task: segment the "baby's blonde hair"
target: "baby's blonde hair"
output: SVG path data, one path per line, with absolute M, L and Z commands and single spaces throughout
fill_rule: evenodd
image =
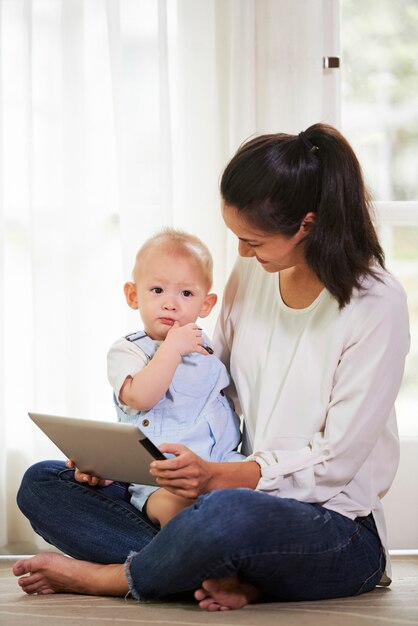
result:
M 201 270 L 209 291 L 212 285 L 213 277 L 213 262 L 211 254 L 207 246 L 196 236 L 184 231 L 169 227 L 165 227 L 147 240 L 141 247 L 137 253 L 133 273 L 134 278 L 137 271 L 139 269 L 141 257 L 152 248 L 157 247 L 164 249 L 165 252 L 174 256 L 191 258 L 197 262 Z

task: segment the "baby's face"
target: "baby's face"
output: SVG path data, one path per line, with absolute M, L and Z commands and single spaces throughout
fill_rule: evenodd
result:
M 204 306 L 208 291 L 207 284 L 201 268 L 195 259 L 183 256 L 173 256 L 158 249 L 145 254 L 136 273 L 135 280 L 138 306 L 145 330 L 150 337 L 156 340 L 164 340 L 168 332 L 176 320 L 181 326 L 197 320 Z

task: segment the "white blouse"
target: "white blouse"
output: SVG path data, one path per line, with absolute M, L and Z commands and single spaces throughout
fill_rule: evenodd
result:
M 277 274 L 265 272 L 255 259 L 242 258 L 237 261 L 226 288 L 214 342 L 215 351 L 231 372 L 245 424 L 243 452 L 261 465 L 261 478 L 256 488 L 274 495 L 319 504 L 352 518 L 373 514 L 382 543 L 386 549 L 386 531 L 381 499 L 392 483 L 399 462 L 399 444 L 394 404 L 400 385 L 410 341 L 407 305 L 404 290 L 390 273 L 377 269 L 380 279 L 366 278 L 361 292 L 355 292 L 350 303 L 340 311 L 336 300 L 324 289 L 308 308 L 290 309 L 281 299 Z

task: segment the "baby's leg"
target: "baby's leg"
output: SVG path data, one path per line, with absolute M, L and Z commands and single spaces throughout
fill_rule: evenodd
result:
M 151 520 L 162 527 L 166 525 L 170 520 L 184 509 L 194 503 L 194 500 L 184 498 L 171 493 L 165 489 L 161 488 L 152 493 L 147 500 L 145 508 L 146 513 Z

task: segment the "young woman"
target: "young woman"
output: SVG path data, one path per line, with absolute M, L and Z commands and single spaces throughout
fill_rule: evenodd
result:
M 199 500 L 174 518 L 160 532 L 125 500 L 125 485 L 94 488 L 82 483 L 87 478 L 57 462 L 43 462 L 28 470 L 17 498 L 38 534 L 77 560 L 53 553 L 18 562 L 13 569 L 26 593 L 68 592 L 121 595 L 129 592 L 140 600 L 193 591 L 201 607 L 208 610 L 234 609 L 258 600 L 308 600 L 360 594 L 391 580 L 381 499 L 391 485 L 398 464 L 398 441 L 394 406 L 409 346 L 408 316 L 405 295 L 399 284 L 384 267 L 383 253 L 371 221 L 369 200 L 356 156 L 338 130 L 318 123 L 299 135 L 278 134 L 259 137 L 244 144 L 226 167 L 221 182 L 222 210 L 225 223 L 238 238 L 240 257 L 226 288 L 215 340 L 218 354 L 231 371 L 245 423 L 243 451 L 249 457 L 242 463 L 216 463 L 204 461 L 183 446 L 166 444 L 161 449 L 176 455 L 174 459 L 152 462 L 151 469 L 160 486 L 178 495 Z

